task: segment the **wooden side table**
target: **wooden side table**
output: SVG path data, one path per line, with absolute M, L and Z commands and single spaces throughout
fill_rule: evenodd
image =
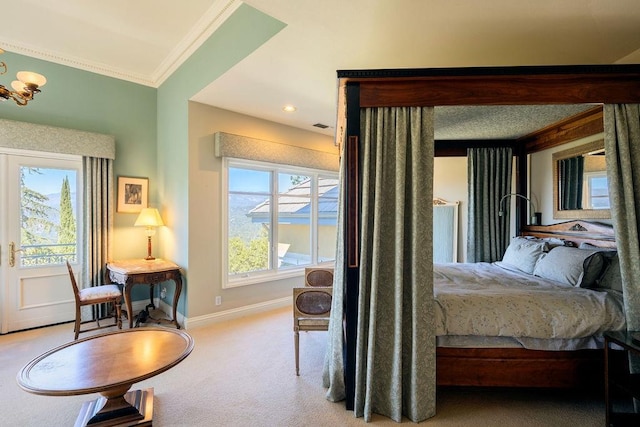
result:
M 129 259 L 113 261 L 107 263 L 107 283 L 115 283 L 123 285 L 124 298 L 128 316 L 129 328 L 133 328 L 133 322 L 131 298 L 131 290 L 135 284 L 146 284 L 150 286 L 150 297 L 153 298 L 153 293 L 154 285 L 161 282 L 173 280 L 175 284 L 175 290 L 172 309 L 173 313 L 173 321 L 179 330 L 180 326 L 177 320 L 177 307 L 182 285 L 181 274 L 178 265 L 170 261 L 161 259 L 148 260 L 142 259 Z

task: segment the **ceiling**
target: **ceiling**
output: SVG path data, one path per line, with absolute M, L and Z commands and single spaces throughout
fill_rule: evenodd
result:
M 335 132 L 337 93 L 336 71 L 354 69 L 466 67 L 495 66 L 621 64 L 640 63 L 640 2 L 636 0 L 540 0 L 533 2 L 506 0 L 477 1 L 473 0 L 246 0 L 246 4 L 286 24 L 284 29 L 197 94 L 192 100 L 217 107 L 329 135 Z M 5 19 L 0 27 L 0 46 L 6 50 L 150 86 L 157 87 L 244 2 L 237 0 L 113 0 L 105 1 L 67 0 L 22 0 L 3 3 L 3 15 L 21 19 Z M 522 136 L 590 106 L 524 107 L 440 107 L 436 109 L 436 139 L 511 138 Z M 281 110 L 285 104 L 296 105 L 297 111 L 288 114 Z M 330 125 L 324 130 L 312 126 L 317 123 Z

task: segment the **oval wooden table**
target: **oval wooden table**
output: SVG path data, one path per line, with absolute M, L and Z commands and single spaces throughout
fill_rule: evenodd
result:
M 194 343 L 190 335 L 180 330 L 157 328 L 139 328 L 96 335 L 71 342 L 53 349 L 37 357 L 23 367 L 16 378 L 19 386 L 29 392 L 40 395 L 63 396 L 100 393 L 102 397 L 84 404 L 74 426 L 151 425 L 153 410 L 153 389 L 129 391 L 133 384 L 164 372 L 185 359 L 192 351 Z

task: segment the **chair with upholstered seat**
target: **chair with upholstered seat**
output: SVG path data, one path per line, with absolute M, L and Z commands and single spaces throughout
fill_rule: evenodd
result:
M 304 282 L 305 286 L 314 287 L 331 287 L 333 284 L 334 270 L 333 268 L 313 267 L 306 267 L 305 270 L 305 280 Z
M 328 329 L 332 298 L 332 287 L 306 287 L 302 288 L 293 288 L 293 309 L 296 375 L 299 375 L 299 331 L 327 331 Z
M 120 329 L 122 328 L 121 313 L 122 293 L 118 285 L 102 285 L 79 289 L 76 280 L 72 267 L 67 260 L 67 266 L 74 293 L 76 307 L 75 316 L 74 339 L 78 339 L 79 333 L 92 331 L 109 327 L 116 326 Z M 95 321 L 97 326 L 92 328 L 81 330 L 81 324 L 86 323 L 81 321 L 81 307 L 111 302 L 114 306 L 115 323 L 112 325 L 100 325 L 100 316 L 96 315 Z

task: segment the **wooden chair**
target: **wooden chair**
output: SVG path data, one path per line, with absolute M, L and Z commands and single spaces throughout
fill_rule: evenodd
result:
M 75 277 L 72 267 L 67 260 L 67 266 L 74 293 L 76 306 L 74 333 L 76 340 L 81 332 L 88 332 L 117 325 L 118 329 L 122 329 L 121 314 L 122 293 L 118 285 L 107 285 L 88 287 L 90 288 L 79 289 Z M 101 320 L 99 316 L 95 317 L 97 326 L 89 329 L 81 330 L 81 324 L 86 322 L 81 322 L 81 307 L 86 306 L 100 304 L 103 303 L 113 303 L 115 310 L 115 321 L 114 325 L 105 325 L 101 326 L 99 321 Z
M 302 288 L 293 288 L 293 309 L 296 375 L 299 375 L 299 331 L 328 331 L 329 320 L 332 298 L 332 287 L 306 287 Z
M 312 287 L 330 287 L 333 285 L 334 269 L 332 268 L 308 267 L 305 270 L 305 286 Z

